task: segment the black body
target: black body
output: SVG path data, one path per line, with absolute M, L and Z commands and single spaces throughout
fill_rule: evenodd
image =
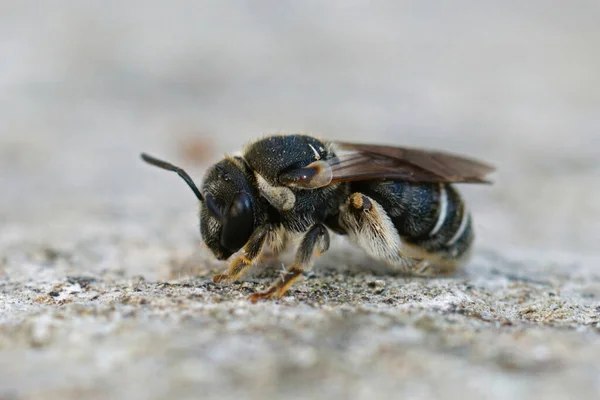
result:
M 399 235 L 405 243 L 419 247 L 427 253 L 435 253 L 444 259 L 459 258 L 469 250 L 474 238 L 473 231 L 471 225 L 471 219 L 459 194 L 451 185 L 438 183 L 415 183 L 384 180 L 351 182 L 352 192 L 360 192 L 377 201 L 384 209 L 391 220 Z M 447 207 L 443 221 L 435 234 L 431 235 L 440 217 L 442 201 L 446 201 Z M 455 236 L 461 227 L 463 213 L 467 213 L 467 224 L 451 245 L 447 245 Z M 446 191 L 445 200 L 442 195 L 442 190 Z
M 340 226 L 338 219 L 339 207 L 351 193 L 359 192 L 377 201 L 384 209 L 392 221 L 399 235 L 405 243 L 417 246 L 429 253 L 439 253 L 444 258 L 450 259 L 459 257 L 467 251 L 474 238 L 470 221 L 459 239 L 451 246 L 446 245 L 461 227 L 462 213 L 466 211 L 460 196 L 450 184 L 443 184 L 447 194 L 447 212 L 442 226 L 435 235 L 429 237 L 439 217 L 441 197 L 440 183 L 417 183 L 380 179 L 376 180 L 337 183 L 326 187 L 312 190 L 299 190 L 291 189 L 296 197 L 296 204 L 291 211 L 270 210 L 268 222 L 280 223 L 287 229 L 297 232 L 303 232 L 316 223 L 324 223 L 333 231 L 339 234 L 344 234 L 344 227 Z M 324 143 L 311 136 L 293 135 L 271 136 L 253 143 L 243 152 L 243 157 L 252 170 L 261 175 L 274 186 L 281 185 L 278 179 L 284 173 L 305 167 L 316 160 L 316 156 L 313 147 L 319 154 L 320 159 L 327 160 L 336 156 L 329 143 Z
M 189 176 L 180 168 L 147 155 L 141 155 L 147 163 L 178 173 L 195 193 L 200 202 L 200 231 L 206 245 L 218 259 L 224 260 L 239 252 L 226 273 L 214 277 L 215 282 L 235 280 L 260 258 L 265 246 L 269 245 L 277 252 L 285 246 L 287 234 L 304 234 L 294 262 L 268 291 L 254 295 L 253 299 L 281 296 L 317 255 L 327 250 L 329 243 L 328 229 L 348 237 L 373 256 L 416 273 L 422 272 L 424 266 L 440 264 L 451 271 L 470 248 L 474 236 L 470 217 L 459 195 L 449 182 L 468 182 L 483 183 L 483 177 L 492 170 L 491 166 L 459 156 L 413 149 L 322 141 L 307 135 L 294 134 L 270 136 L 249 144 L 239 157 L 227 157 L 210 168 L 205 174 L 202 188 L 198 189 Z M 336 145 L 341 145 L 342 150 L 353 149 L 358 152 L 347 157 L 336 154 Z M 365 170 L 370 178 L 362 178 Z
M 335 153 L 329 150 L 326 145 L 313 137 L 302 135 L 287 135 L 283 136 L 271 136 L 253 143 L 248 146 L 243 153 L 243 157 L 251 169 L 262 177 L 271 185 L 275 187 L 282 186 L 278 178 L 285 173 L 305 166 L 315 161 L 316 155 L 313 149 L 317 151 L 321 160 L 327 160 L 335 157 Z M 275 209 L 272 205 L 268 211 L 269 218 L 268 222 L 275 224 L 280 224 L 289 231 L 298 233 L 307 231 L 312 225 L 322 222 L 338 213 L 339 204 L 348 193 L 348 186 L 344 184 L 334 184 L 318 190 L 300 190 L 289 188 L 295 198 L 294 208 L 287 210 Z

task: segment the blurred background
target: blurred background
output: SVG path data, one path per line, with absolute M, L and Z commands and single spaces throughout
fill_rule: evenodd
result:
M 141 164 L 137 153 L 146 150 L 187 167 L 200 180 L 204 167 L 264 132 L 310 132 L 324 137 L 436 148 L 458 152 L 488 160 L 499 166 L 493 187 L 466 188 L 483 242 L 500 250 L 503 245 L 596 254 L 600 219 L 599 159 L 600 151 L 600 27 L 600 6 L 594 1 L 481 2 L 364 1 L 304 2 L 278 1 L 165 1 L 106 1 L 0 1 L 0 188 L 2 225 L 45 222 L 52 225 L 71 212 L 85 214 L 97 208 L 138 212 L 166 213 L 165 203 L 193 218 L 193 197 L 177 179 Z
M 534 1 L 429 3 L 418 1 L 250 2 L 175 1 L 171 2 L 122 1 L 1 1 L 0 6 L 0 159 L 1 217 L 8 223 L 58 218 L 59 214 L 95 206 L 120 208 L 151 206 L 162 196 L 181 211 L 193 207 L 193 196 L 173 177 L 147 168 L 138 161 L 139 151 L 149 151 L 188 167 L 199 180 L 204 167 L 264 132 L 309 132 L 325 137 L 437 148 L 464 153 L 491 161 L 499 167 L 495 187 L 466 188 L 482 239 L 494 244 L 595 253 L 600 223 L 599 157 L 600 153 L 600 47 L 599 7 L 596 1 Z M 154 213 L 166 212 L 157 206 Z
M 243 381 L 240 392 L 284 381 L 308 391 L 348 390 L 365 375 L 371 389 L 354 393 L 368 399 L 373 390 L 398 394 L 396 385 L 403 381 L 403 394 L 467 393 L 480 398 L 492 390 L 501 395 L 571 392 L 598 389 L 597 368 L 583 363 L 574 375 L 543 375 L 547 380 L 511 375 L 520 365 L 489 344 L 502 344 L 514 352 L 512 331 L 502 336 L 488 323 L 480 336 L 477 321 L 462 351 L 437 354 L 426 341 L 415 349 L 418 336 L 402 308 L 393 308 L 400 319 L 371 336 L 379 317 L 361 319 L 360 331 L 302 303 L 281 320 L 275 304 L 246 309 L 243 300 L 223 302 L 224 315 L 234 315 L 243 325 L 225 325 L 209 292 L 202 302 L 183 291 L 177 305 L 192 297 L 193 318 L 189 325 L 172 323 L 186 311 L 164 311 L 171 300 L 159 291 L 134 307 L 128 299 L 112 302 L 136 275 L 155 282 L 180 277 L 171 265 L 199 251 L 198 265 L 220 268 L 199 246 L 195 197 L 176 176 L 147 166 L 138 159 L 142 150 L 184 166 L 199 183 L 206 167 L 264 133 L 305 132 L 328 138 L 433 148 L 466 154 L 497 165 L 493 186 L 461 186 L 473 214 L 479 240 L 469 278 L 479 282 L 479 295 L 460 281 L 390 281 L 406 299 L 442 318 L 435 308 L 473 298 L 472 305 L 490 304 L 488 315 L 519 320 L 529 328 L 530 310 L 519 314 L 522 301 L 548 301 L 561 292 L 559 308 L 581 328 L 592 323 L 598 287 L 600 248 L 600 5 L 597 0 L 466 1 L 438 2 L 400 0 L 364 1 L 60 1 L 0 0 L 0 323 L 0 388 L 34 388 L 46 399 L 46 388 L 78 382 L 84 387 L 122 388 L 122 398 L 195 389 L 210 382 L 217 391 Z M 572 354 L 597 362 L 589 351 L 590 336 L 575 336 L 569 348 L 558 332 L 551 340 L 535 332 L 515 350 L 546 366 L 549 354 L 567 363 Z M 99 280 L 91 290 L 106 291 L 97 302 L 83 290 L 70 307 L 49 306 L 70 296 L 52 286 L 71 275 L 94 276 Z M 290 348 L 289 331 L 277 328 L 303 312 L 306 327 L 324 326 L 322 335 L 307 331 L 322 347 Z M 329 364 L 342 350 L 327 336 L 334 330 L 360 332 L 336 369 Z M 315 386 L 322 373 L 301 357 L 315 350 L 313 361 L 339 378 Z M 460 339 L 453 324 L 439 333 L 441 344 Z M 322 258 L 324 263 L 343 265 L 349 258 L 346 251 Z M 264 325 L 255 315 L 271 320 L 274 336 L 255 335 Z M 489 369 L 472 362 L 480 349 Z M 430 302 L 419 285 L 426 286 L 428 293 L 446 293 Z M 195 294 L 205 281 L 199 278 L 188 290 Z M 530 275 L 513 286 L 513 273 Z M 300 370 L 306 379 L 301 384 L 292 377 Z M 104 318 L 101 308 L 106 307 L 117 316 Z M 231 296 L 242 298 L 245 292 L 234 289 Z M 87 284 L 79 278 L 69 288 Z

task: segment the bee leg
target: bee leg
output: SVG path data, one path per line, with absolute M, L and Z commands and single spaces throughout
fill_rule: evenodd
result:
M 339 224 L 346 232 L 349 239 L 360 246 L 367 254 L 376 259 L 383 261 L 405 273 L 417 276 L 430 276 L 447 275 L 453 272 L 462 261 L 429 253 L 419 247 L 403 242 L 396 228 L 387 213 L 381 205 L 373 199 L 361 193 L 357 192 L 351 194 L 341 208 L 339 219 Z
M 340 210 L 339 223 L 346 231 L 349 239 L 362 248 L 367 254 L 376 259 L 381 260 L 399 267 L 408 272 L 413 264 L 419 261 L 402 252 L 403 243 L 400 236 L 389 216 L 380 204 L 371 198 L 361 193 L 357 192 L 350 195 Z
M 262 299 L 279 298 L 283 296 L 294 282 L 300 277 L 306 268 L 310 267 L 315 258 L 328 250 L 330 243 L 330 238 L 327 230 L 323 224 L 316 224 L 305 234 L 300 245 L 295 258 L 294 264 L 281 273 L 280 277 L 274 282 L 270 288 L 263 292 L 251 295 L 249 299 L 254 303 Z
M 273 240 L 273 236 L 278 232 L 270 226 L 263 226 L 265 227 L 260 227 L 253 233 L 240 254 L 232 262 L 226 273 L 222 274 L 218 274 L 213 277 L 213 281 L 216 283 L 221 282 L 232 282 L 236 280 L 253 265 L 259 261 L 266 243 L 271 240 Z

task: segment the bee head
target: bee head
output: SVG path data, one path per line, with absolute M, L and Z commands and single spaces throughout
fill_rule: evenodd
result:
M 142 159 L 152 165 L 175 172 L 188 184 L 200 202 L 200 231 L 204 242 L 218 260 L 226 259 L 243 247 L 246 243 L 257 225 L 258 204 L 256 200 L 258 195 L 252 183 L 252 177 L 243 161 L 238 158 L 227 158 L 214 165 L 206 172 L 201 191 L 197 187 L 189 176 L 183 169 L 145 154 L 142 154 Z
M 206 172 L 203 185 L 204 200 L 200 207 L 200 229 L 205 242 L 218 259 L 226 259 L 245 245 L 257 225 L 257 217 L 259 213 L 257 201 L 258 195 L 252 181 L 252 176 L 244 162 L 241 158 L 226 158 L 213 166 Z

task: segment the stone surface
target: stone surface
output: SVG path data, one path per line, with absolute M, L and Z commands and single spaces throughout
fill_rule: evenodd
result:
M 384 1 L 368 7 L 360 2 L 119 2 L 112 0 L 100 2 L 52 2 L 4 1 L 0 5 L 0 395 L 6 399 L 144 398 L 458 398 L 465 399 L 594 398 L 600 391 L 600 162 L 600 52 L 600 6 L 595 2 L 500 2 L 462 1 L 436 5 L 415 1 Z M 176 177 L 142 165 L 137 155 L 144 150 L 183 165 L 199 181 L 206 166 L 261 133 L 306 131 L 328 137 L 439 148 L 488 159 L 500 168 L 492 187 L 461 187 L 474 215 L 478 238 L 473 260 L 463 271 L 449 278 L 423 279 L 400 276 L 363 256 L 338 237 L 310 273 L 280 301 L 249 305 L 247 295 L 264 287 L 276 276 L 280 264 L 259 268 L 243 282 L 227 286 L 211 284 L 212 274 L 225 268 L 200 246 L 194 197 Z

